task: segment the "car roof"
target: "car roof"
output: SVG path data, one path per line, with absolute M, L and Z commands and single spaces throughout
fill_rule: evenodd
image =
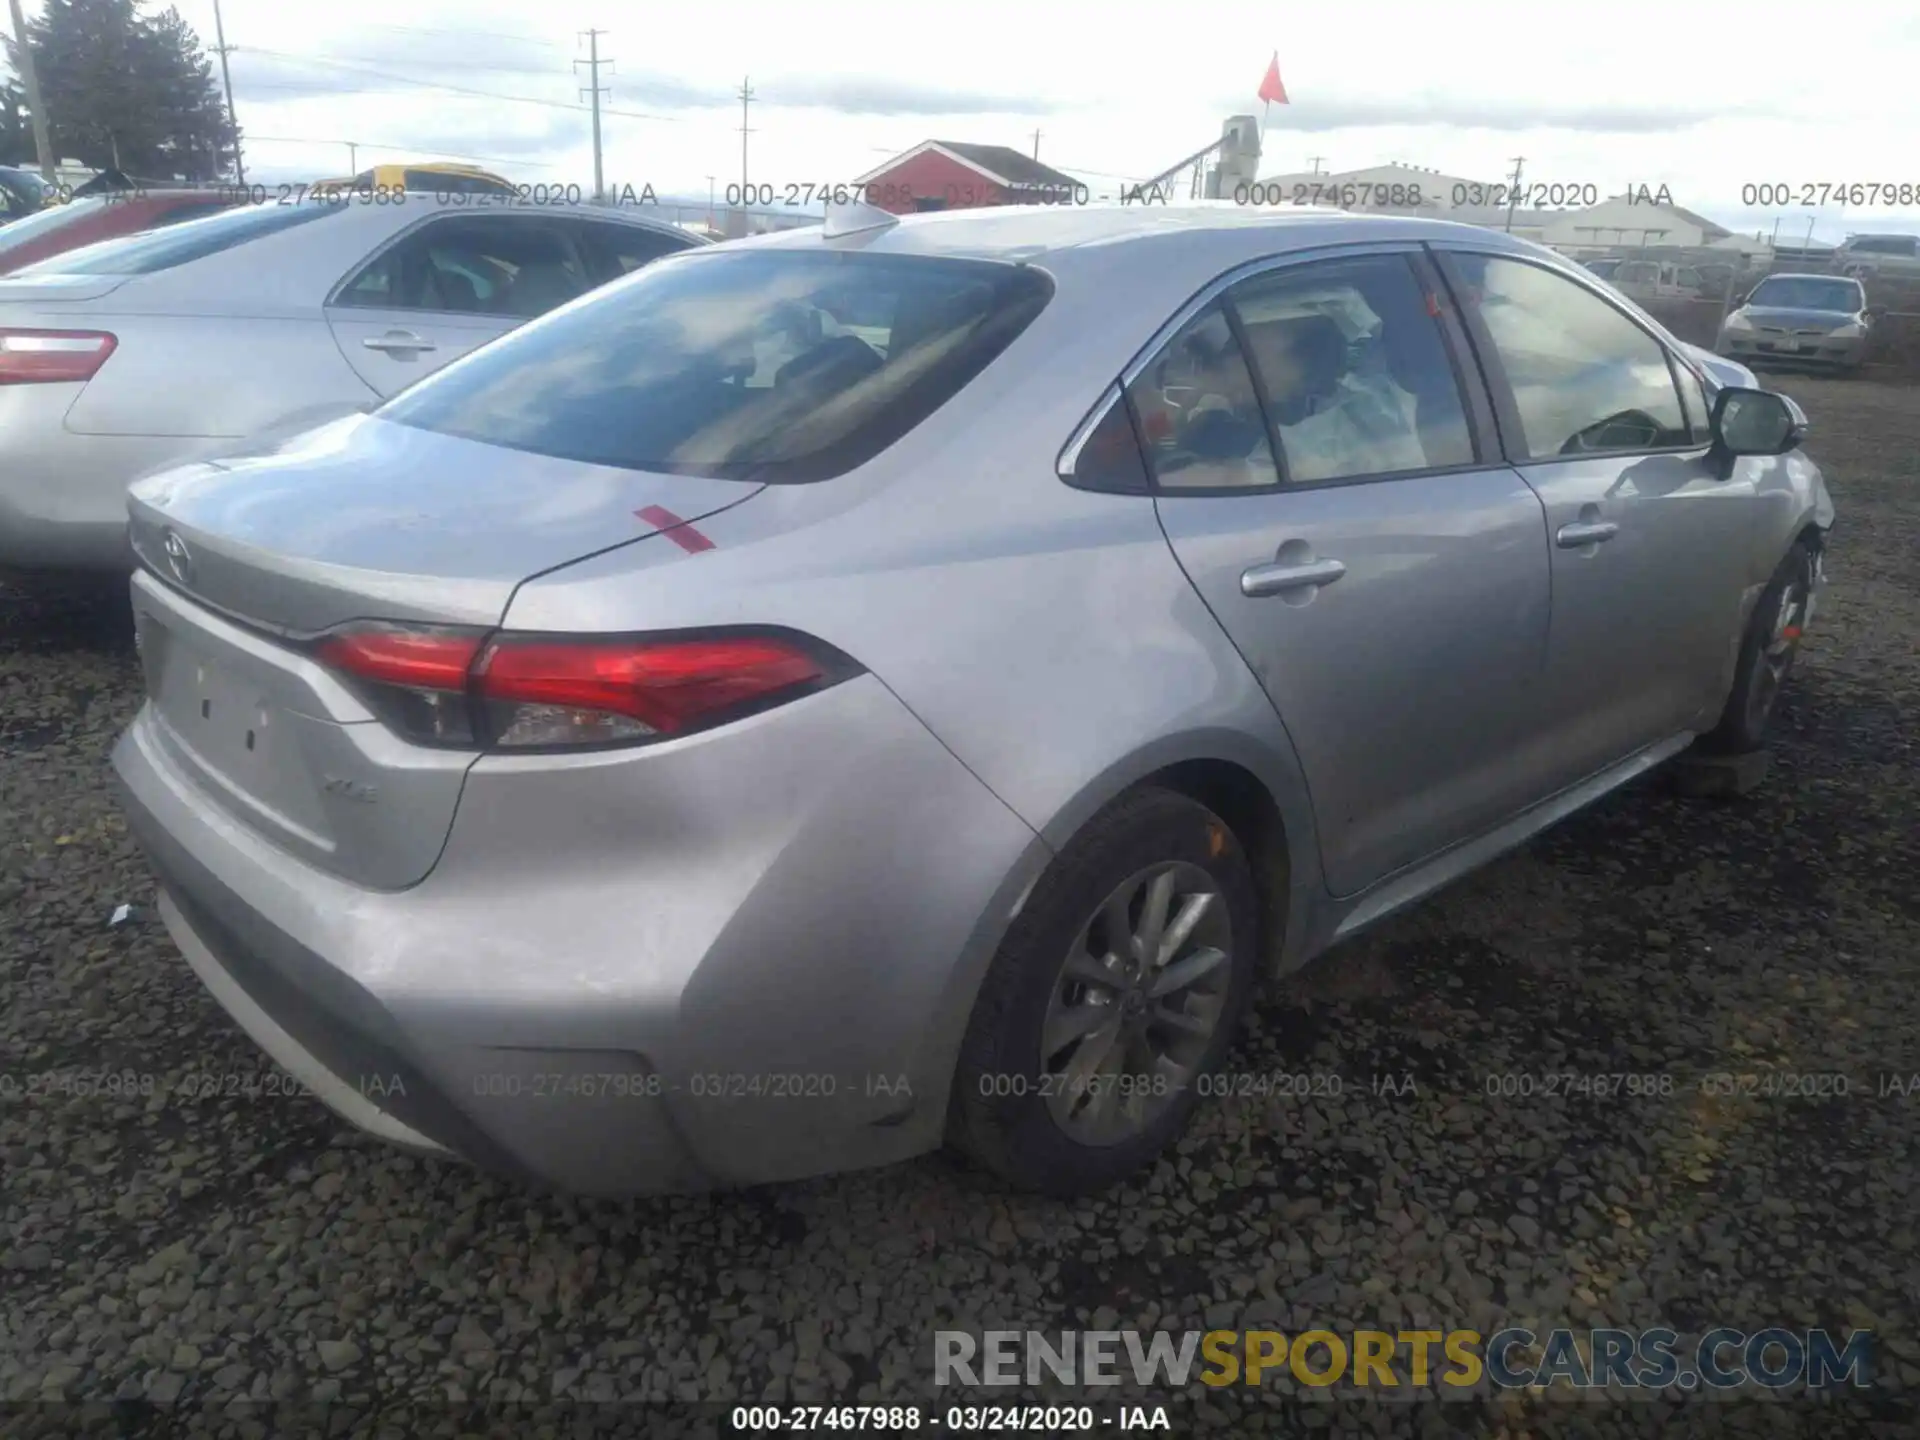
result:
M 945 254 L 1020 261 L 1098 247 L 1160 248 L 1170 240 L 1204 241 L 1211 237 L 1256 234 L 1284 249 L 1388 239 L 1437 239 L 1471 235 L 1499 243 L 1511 237 L 1474 226 L 1419 217 L 1361 214 L 1320 207 L 1259 207 L 1216 201 L 1174 205 L 1102 202 L 1079 206 L 1026 205 L 918 213 L 896 217 L 896 225 L 829 238 L 817 227 L 781 231 L 737 243 L 770 248 L 832 247 L 903 253 Z M 1522 242 L 1510 242 L 1513 249 L 1533 249 Z
M 1817 272 L 1774 272 L 1762 277 L 1756 284 L 1764 283 L 1768 280 L 1780 279 L 1785 280 L 1819 280 L 1840 282 L 1858 286 L 1859 282 L 1856 277 Z
M 1313 207 L 1252 207 L 1217 201 L 1182 204 L 1095 203 L 1084 206 L 1012 206 L 906 215 L 883 227 L 829 235 L 818 225 L 725 243 L 708 253 L 783 251 L 943 257 L 1031 265 L 1045 270 L 1060 292 L 1083 292 L 1095 298 L 1123 294 L 1142 311 L 1169 313 L 1187 298 L 1233 269 L 1275 257 L 1371 243 L 1465 242 L 1462 247 L 1526 257 L 1570 272 L 1580 270 L 1572 261 L 1544 247 L 1498 231 L 1421 217 L 1370 215 Z M 688 256 L 671 263 L 705 263 L 705 256 Z

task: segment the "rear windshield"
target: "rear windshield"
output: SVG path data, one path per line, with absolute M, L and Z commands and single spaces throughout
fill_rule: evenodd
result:
M 1042 272 L 1014 265 L 943 258 L 739 249 L 666 260 L 511 335 L 411 388 L 376 413 L 403 424 L 548 456 L 634 469 L 771 483 L 798 483 L 828 478 L 859 465 L 901 437 L 964 387 L 1031 323 L 1052 296 L 1052 283 Z
M 99 212 L 115 202 L 104 198 L 71 199 L 68 203 L 46 208 L 8 225 L 0 231 L 0 259 L 29 242 L 88 215 Z
M 146 231 L 82 247 L 20 270 L 18 275 L 65 274 L 139 275 L 176 267 L 292 227 L 346 211 L 349 202 L 305 200 L 296 204 L 246 205 L 157 230 Z
M 1813 277 L 1776 277 L 1765 280 L 1754 290 L 1747 303 L 1752 306 L 1850 313 L 1860 309 L 1864 302 L 1864 294 L 1856 281 Z

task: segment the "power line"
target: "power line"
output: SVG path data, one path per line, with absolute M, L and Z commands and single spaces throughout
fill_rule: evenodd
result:
M 495 101 L 525 104 L 589 114 L 589 107 L 576 103 L 502 93 L 420 79 L 338 62 L 328 62 L 257 46 L 247 46 L 242 53 L 266 55 L 300 64 L 315 65 L 397 83 Z M 661 121 L 676 122 L 682 117 L 604 108 L 603 115 Z

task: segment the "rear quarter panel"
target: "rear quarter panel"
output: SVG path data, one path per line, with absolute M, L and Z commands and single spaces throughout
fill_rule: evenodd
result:
M 120 345 L 66 415 L 66 429 L 82 434 L 218 437 L 244 438 L 297 414 L 372 403 L 377 398 L 342 359 L 319 312 L 227 317 L 145 313 L 116 315 L 104 308 L 87 313 L 85 324 L 116 333 Z
M 1159 768 L 1191 759 L 1232 760 L 1272 794 L 1288 831 L 1296 895 L 1319 886 L 1317 856 L 1304 783 L 1281 718 L 1176 563 L 1148 497 L 1091 494 L 1065 486 L 1054 471 L 1061 448 L 1123 363 L 1190 290 L 1176 280 L 1166 306 L 1118 314 L 1099 288 L 1062 285 L 1049 309 L 966 392 L 870 463 L 832 482 L 768 489 L 696 527 L 712 548 L 689 550 L 658 536 L 528 581 L 507 607 L 510 628 L 566 631 L 770 623 L 794 626 L 834 644 L 866 665 L 999 798 L 1056 850 L 1116 794 Z

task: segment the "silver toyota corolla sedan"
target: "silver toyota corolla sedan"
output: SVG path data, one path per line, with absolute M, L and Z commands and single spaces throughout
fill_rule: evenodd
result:
M 1796 406 L 1700 359 L 1569 261 L 1500 233 L 1409 218 L 1131 206 L 886 216 L 856 208 L 818 227 L 664 260 L 463 359 L 389 403 L 244 460 L 182 467 L 135 487 L 133 590 L 150 698 L 114 753 L 130 817 L 161 878 L 164 923 L 205 985 L 265 1050 L 350 1121 L 397 1142 L 576 1191 L 616 1194 L 772 1181 L 897 1160 L 950 1140 L 1015 1184 L 1070 1194 L 1148 1163 L 1217 1084 L 1254 989 L 1697 742 L 1755 747 L 1814 608 L 1831 508 Z
M 640 209 L 493 203 L 491 197 L 382 193 L 338 201 L 290 197 L 70 251 L 0 279 L 0 571 L 29 584 L 86 572 L 127 573 L 126 490 L 132 479 L 163 466 L 231 450 L 248 440 L 297 432 L 339 415 L 366 409 L 469 350 L 647 261 L 703 243 Z

